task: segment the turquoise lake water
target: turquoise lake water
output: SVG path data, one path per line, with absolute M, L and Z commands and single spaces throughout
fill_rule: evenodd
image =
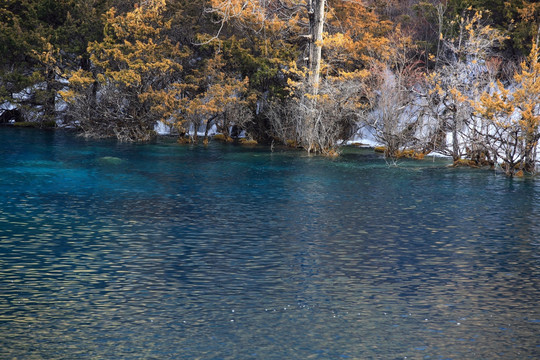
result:
M 152 144 L 120 144 L 110 141 L 86 141 L 69 133 L 0 128 L 0 359 L 540 359 L 540 179 L 510 179 L 490 171 L 446 168 L 447 160 L 403 161 L 399 167 L 390 167 L 372 150 L 348 149 L 336 160 L 308 156 L 302 152 L 226 145 L 186 146 L 164 139 Z

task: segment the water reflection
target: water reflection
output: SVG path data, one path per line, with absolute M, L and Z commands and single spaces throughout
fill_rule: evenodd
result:
M 446 168 L 444 162 L 408 162 L 394 170 L 370 152 L 352 151 L 335 161 L 288 153 L 269 153 L 262 149 L 249 150 L 233 147 L 185 147 L 165 142 L 147 145 L 88 142 L 60 133 L 25 132 L 2 128 L 0 145 L 0 320 L 2 357 L 9 358 L 125 358 L 192 359 L 377 358 L 490 359 L 539 358 L 540 315 L 538 310 L 540 187 L 535 181 L 510 180 L 488 172 Z

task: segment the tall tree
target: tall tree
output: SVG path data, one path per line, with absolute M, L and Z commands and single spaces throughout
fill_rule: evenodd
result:
M 323 42 L 323 32 L 325 20 L 325 0 L 309 0 L 308 10 L 309 20 L 309 79 L 308 81 L 311 95 L 317 95 L 319 86 L 320 79 L 321 61 Z
M 88 136 L 107 137 L 115 137 L 124 141 L 148 140 L 155 134 L 153 130 L 157 120 L 167 120 L 177 115 L 173 102 L 167 101 L 167 96 L 182 79 L 182 62 L 190 54 L 177 43 L 173 43 L 167 34 L 171 27 L 171 22 L 163 16 L 167 10 L 165 0 L 148 0 L 136 5 L 133 10 L 124 14 L 117 14 L 114 7 L 106 13 L 105 28 L 105 37 L 103 41 L 90 43 L 88 49 L 92 66 L 91 70 L 79 69 L 70 75 L 70 90 L 63 93 L 64 98 L 70 103 L 74 121 Z
M 456 15 L 462 14 L 468 9 L 472 9 L 476 11 L 481 11 L 488 14 L 492 26 L 501 31 L 506 32 L 509 36 L 505 42 L 506 50 L 509 52 L 509 56 L 519 57 L 526 56 L 530 51 L 536 29 L 540 23 L 540 3 L 534 0 L 448 0 L 449 11 L 448 12 L 448 19 L 451 20 Z
M 484 92 L 476 104 L 476 108 L 480 117 L 488 122 L 485 131 L 486 144 L 495 157 L 501 161 L 501 166 L 505 173 L 511 176 L 517 175 L 521 176 L 525 172 L 536 173 L 538 164 L 537 151 L 540 138 L 540 64 L 539 37 L 537 36 L 527 61 L 521 65 L 521 70 L 514 75 L 514 83 L 509 86 L 505 86 L 499 81 L 488 91 Z
M 329 2 L 320 0 L 304 1 L 292 0 L 282 1 L 212 0 L 212 12 L 219 15 L 222 21 L 220 35 L 226 34 L 229 26 L 258 38 L 265 38 L 274 33 L 280 41 L 272 44 L 277 48 L 282 44 L 297 47 L 299 51 L 297 58 L 291 59 L 289 55 L 276 57 L 276 78 L 285 79 L 290 94 L 273 98 L 263 93 L 259 103 L 266 107 L 264 112 L 275 114 L 268 118 L 274 133 L 281 141 L 298 144 L 310 152 L 323 152 L 334 153 L 338 139 L 351 129 L 352 114 L 356 111 L 363 95 L 363 86 L 373 59 L 388 56 L 385 46 L 389 43 L 383 39 L 390 27 L 388 22 L 382 21 L 359 0 L 346 1 L 338 0 Z M 294 114 L 287 123 L 282 122 L 280 114 Z M 338 112 L 333 104 L 349 104 Z M 266 46 L 259 52 L 260 56 L 266 52 Z
M 107 6 L 107 0 L 91 0 L 84 2 L 69 0 L 41 0 L 33 1 L 25 0 L 15 1 L 9 0 L 0 3 L 0 49 L 3 55 L 0 61 L 0 99 L 13 106 L 30 120 L 55 120 L 57 115 L 55 111 L 58 91 L 66 85 L 60 74 L 69 69 L 73 69 L 83 65 L 88 58 L 85 54 L 88 41 L 100 39 L 102 26 L 101 14 Z
M 471 116 L 474 110 L 470 102 L 476 100 L 490 82 L 490 73 L 484 67 L 495 47 L 503 41 L 505 37 L 499 31 L 484 23 L 482 13 L 474 12 L 456 18 L 457 30 L 447 38 L 441 35 L 441 40 L 443 44 L 442 51 L 443 55 L 437 60 L 437 68 L 429 74 L 428 81 L 431 87 L 428 92 L 427 107 L 437 121 L 432 132 L 431 146 L 436 150 L 452 157 L 455 162 L 467 155 L 467 151 L 470 146 L 470 136 L 474 136 L 477 126 L 472 123 Z

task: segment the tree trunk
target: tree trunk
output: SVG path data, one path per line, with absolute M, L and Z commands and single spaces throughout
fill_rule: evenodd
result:
M 308 77 L 308 93 L 314 96 L 309 100 L 309 107 L 310 111 L 307 112 L 302 124 L 302 139 L 303 145 L 310 154 L 313 151 L 321 151 L 322 149 L 318 140 L 318 130 L 316 124 L 317 115 L 316 110 L 317 100 L 316 96 L 319 90 L 321 61 L 323 34 L 325 7 L 325 0 L 309 0 L 308 8 L 309 22 L 309 40 Z
M 44 120 L 48 122 L 55 120 L 55 96 L 56 94 L 54 85 L 55 77 L 54 71 L 50 70 L 46 70 L 46 86 L 45 97 L 43 105 L 44 115 Z
M 310 0 L 309 5 L 310 38 L 309 51 L 309 84 L 311 95 L 317 95 L 319 86 L 320 77 L 321 59 L 323 35 L 323 31 L 325 10 L 325 0 Z
M 461 158 L 460 153 L 459 145 L 458 130 L 458 126 L 461 124 L 458 121 L 456 112 L 453 113 L 452 130 L 452 151 L 453 161 L 455 162 L 459 160 Z
M 453 160 L 454 162 L 459 160 L 460 159 L 459 144 L 458 138 L 457 129 L 455 126 L 452 130 L 452 137 L 453 147 L 452 152 Z

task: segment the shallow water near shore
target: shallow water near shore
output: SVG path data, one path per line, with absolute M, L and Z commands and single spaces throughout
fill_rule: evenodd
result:
M 446 160 L 403 161 L 398 167 L 390 167 L 370 149 L 348 149 L 337 159 L 308 156 L 302 152 L 211 143 L 208 147 L 179 145 L 170 139 L 149 144 L 122 144 L 112 141 L 87 141 L 67 132 L 0 128 L 0 359 L 502 359 L 540 359 L 540 181 L 536 179 L 510 179 L 490 171 L 448 168 Z

